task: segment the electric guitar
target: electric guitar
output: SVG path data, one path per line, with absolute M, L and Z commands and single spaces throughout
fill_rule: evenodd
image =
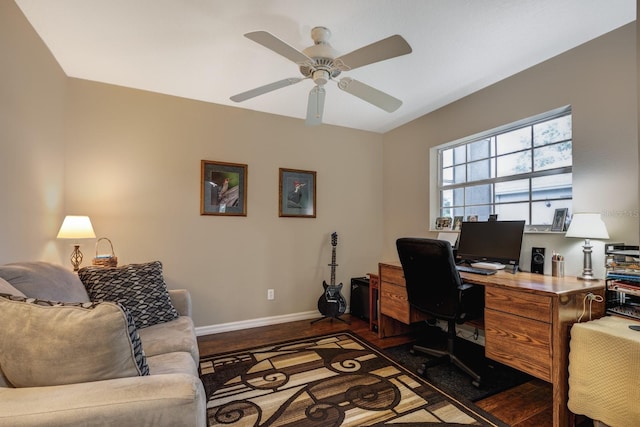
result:
M 318 309 L 324 317 L 332 317 L 336 318 L 346 312 L 346 301 L 341 292 L 343 284 L 336 285 L 335 282 L 336 253 L 337 239 L 337 232 L 331 233 L 332 255 L 331 264 L 327 264 L 331 267 L 331 283 L 328 285 L 324 280 L 323 284 L 324 291 L 318 301 Z

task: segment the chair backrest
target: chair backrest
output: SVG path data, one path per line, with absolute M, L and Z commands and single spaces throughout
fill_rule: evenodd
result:
M 450 243 L 446 241 L 422 238 L 399 238 L 396 243 L 399 259 L 403 267 L 409 303 L 416 308 L 438 318 L 450 320 L 459 318 L 461 309 L 460 304 L 460 293 L 461 279 L 456 268 L 452 249 Z

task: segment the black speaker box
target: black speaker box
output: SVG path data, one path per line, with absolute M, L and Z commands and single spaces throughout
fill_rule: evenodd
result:
M 531 272 L 533 273 L 544 274 L 545 248 L 542 248 L 532 247 L 531 262 Z
M 350 314 L 359 318 L 369 320 L 370 313 L 369 312 L 369 280 L 365 277 L 360 278 L 351 278 L 350 310 Z

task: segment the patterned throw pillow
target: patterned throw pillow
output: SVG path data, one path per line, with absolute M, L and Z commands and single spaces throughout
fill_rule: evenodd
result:
M 5 294 L 0 294 L 0 352 L 0 364 L 7 379 L 15 387 L 31 387 L 61 385 L 135 376 L 149 375 L 149 368 L 140 338 L 130 313 L 120 304 L 108 302 L 63 303 Z
M 141 264 L 132 264 L 119 267 L 106 267 L 92 266 L 81 268 L 78 273 L 81 280 L 85 286 L 91 300 L 96 301 L 111 301 L 120 303 L 130 311 L 135 321 L 136 327 L 140 329 L 153 325 L 173 320 L 180 316 L 171 302 L 167 287 L 163 277 L 162 264 L 158 260 L 147 263 Z

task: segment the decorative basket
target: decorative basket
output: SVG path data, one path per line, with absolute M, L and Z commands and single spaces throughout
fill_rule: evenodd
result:
M 117 267 L 117 258 L 115 255 L 112 242 L 108 238 L 104 237 L 98 239 L 96 243 L 96 255 L 93 260 L 92 264 L 96 266 L 109 267 Z M 101 240 L 105 240 L 110 244 L 111 254 L 104 254 L 98 255 L 98 246 Z

